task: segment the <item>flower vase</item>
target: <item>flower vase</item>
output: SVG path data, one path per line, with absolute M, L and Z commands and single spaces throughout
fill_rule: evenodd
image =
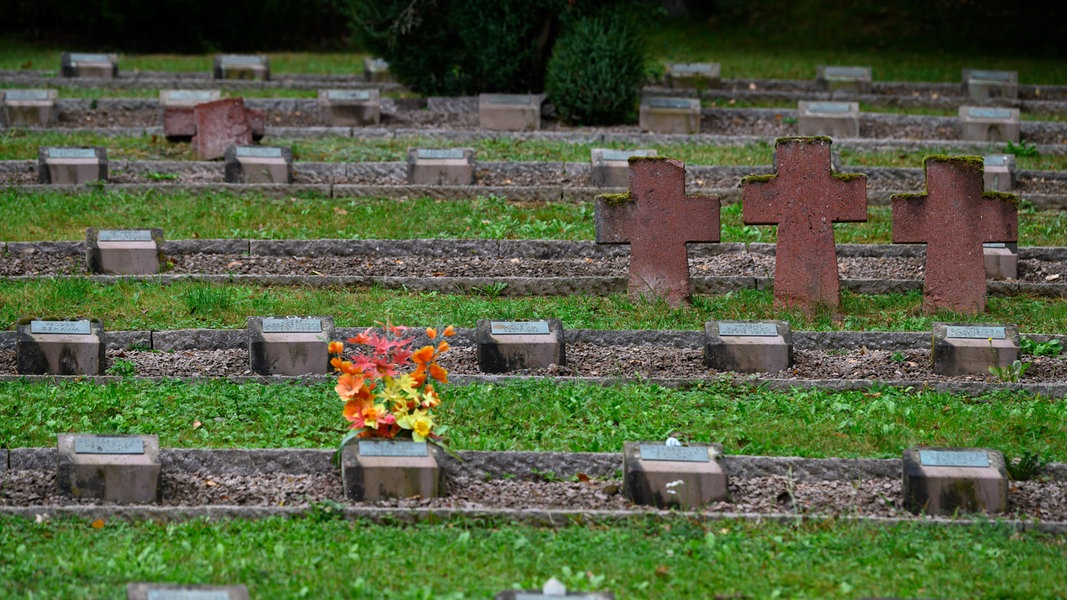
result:
M 428 498 L 446 496 L 445 473 L 440 466 L 441 452 L 436 446 L 422 442 L 375 439 L 351 439 L 342 448 L 341 465 L 343 485 L 346 497 L 355 501 L 373 501 L 392 498 L 399 499 L 417 497 Z

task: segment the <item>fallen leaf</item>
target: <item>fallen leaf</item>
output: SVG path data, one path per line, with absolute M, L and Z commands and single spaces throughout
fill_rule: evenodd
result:
M 103 519 L 96 519 L 91 523 L 91 527 L 95 529 L 100 529 L 104 528 L 105 524 L 105 523 Z
M 586 474 L 582 473 L 577 473 L 576 477 L 579 482 L 588 482 L 590 481 L 590 477 Z
M 215 482 L 211 480 L 208 480 L 205 482 L 205 486 L 210 487 L 214 487 L 218 486 L 217 482 Z
M 194 421 L 192 426 L 194 430 L 199 428 L 202 426 L 202 422 L 198 420 L 194 420 Z
M 1056 280 L 1060 278 L 1060 274 L 1051 274 L 1053 275 L 1046 276 L 1045 280 L 1048 281 L 1052 281 Z
M 341 207 L 336 207 L 333 209 L 336 215 L 345 215 L 349 214 L 347 210 Z
M 668 566 L 664 565 L 660 565 L 655 568 L 655 575 L 659 577 L 666 577 L 670 575 L 670 570 Z

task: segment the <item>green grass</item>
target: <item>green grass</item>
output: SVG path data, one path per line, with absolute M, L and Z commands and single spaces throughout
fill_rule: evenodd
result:
M 836 393 L 822 390 L 771 391 L 749 385 L 715 382 L 680 391 L 639 383 L 607 386 L 528 379 L 501 384 L 445 385 L 439 417 L 455 450 L 507 451 L 620 452 L 625 441 L 665 439 L 669 434 L 697 442 L 722 442 L 728 454 L 818 457 L 898 458 L 905 449 L 919 445 L 997 448 L 1012 458 L 1033 451 L 1047 461 L 1067 461 L 1067 405 L 1062 400 L 1005 391 L 973 396 L 879 386 L 862 391 Z M 8 447 L 54 447 L 57 432 L 137 433 L 158 435 L 163 447 L 335 448 L 345 433 L 342 405 L 329 383 L 302 385 L 248 383 L 239 385 L 220 380 L 198 383 L 123 380 L 102 385 L 80 382 L 42 383 L 0 382 L 0 436 Z M 618 376 L 628 376 L 624 366 L 614 368 Z
M 589 525 L 544 529 L 481 519 L 409 526 L 384 526 L 366 522 L 320 518 L 128 523 L 110 520 L 100 530 L 79 519 L 54 520 L 39 524 L 22 518 L 0 517 L 0 595 L 12 598 L 124 598 L 127 581 L 228 584 L 244 582 L 254 598 L 379 598 L 412 600 L 489 598 L 506 588 L 539 588 L 549 576 L 562 580 L 573 590 L 612 590 L 618 598 L 854 598 L 867 596 L 1001 598 L 1053 598 L 1067 593 L 1060 571 L 1065 558 L 1063 538 L 1026 531 L 1017 533 L 998 525 L 938 528 L 911 523 L 888 526 L 834 522 L 756 523 L 730 520 L 706 524 L 678 521 L 666 526 L 640 517 L 616 527 Z
M 766 291 L 744 290 L 713 296 L 696 295 L 691 307 L 672 309 L 663 304 L 634 303 L 622 295 L 594 296 L 509 297 L 490 294 L 464 294 L 423 293 L 378 289 L 351 289 L 220 284 L 180 281 L 164 286 L 149 282 L 119 281 L 100 284 L 78 276 L 20 281 L 0 280 L 0 322 L 11 323 L 26 315 L 82 315 L 104 320 L 109 330 L 199 328 L 244 328 L 249 315 L 292 314 L 333 315 L 339 327 L 369 326 L 384 319 L 414 326 L 448 323 L 460 327 L 474 327 L 480 318 L 529 319 L 560 318 L 568 328 L 615 329 L 668 329 L 701 330 L 709 319 L 784 319 L 796 330 L 929 331 L 934 320 L 1016 324 L 1024 333 L 1052 333 L 1067 330 L 1067 299 L 1016 297 L 990 297 L 985 315 L 968 315 L 946 312 L 929 315 L 921 313 L 921 292 L 872 296 L 843 292 L 840 319 L 823 312 L 810 316 L 791 310 L 775 309 L 772 295 Z

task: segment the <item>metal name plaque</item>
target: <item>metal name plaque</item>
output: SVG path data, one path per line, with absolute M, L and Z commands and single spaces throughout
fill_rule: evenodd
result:
M 265 63 L 262 57 L 251 55 L 224 55 L 221 60 L 222 64 L 236 65 L 261 65 Z
M 425 442 L 392 441 L 386 442 L 380 442 L 358 441 L 358 452 L 360 456 L 377 457 L 420 457 L 428 455 L 428 448 Z
M 968 111 L 969 118 L 984 119 L 1005 120 L 1010 119 L 1012 114 L 1010 110 L 993 108 L 971 107 Z
M 152 241 L 152 235 L 150 230 L 100 230 L 97 235 L 97 241 L 123 242 L 146 241 Z
M 367 90 L 328 90 L 326 93 L 328 99 L 342 101 L 369 101 L 371 98 L 371 92 Z
M 282 158 L 282 149 L 277 147 L 238 146 L 235 150 L 235 156 L 239 158 Z
M 651 98 L 647 100 L 647 106 L 654 108 L 677 109 L 690 109 L 693 104 L 691 100 L 682 98 L 668 98 L 658 97 L 656 98 Z
M 708 450 L 706 447 L 676 446 L 656 445 L 639 445 L 638 449 L 641 460 L 648 461 L 696 462 L 701 463 L 710 462 Z
M 93 159 L 97 158 L 95 149 L 91 148 L 48 148 L 48 155 L 50 159 Z
M 105 454 L 128 455 L 137 455 L 145 453 L 144 443 L 143 439 L 136 437 L 83 437 L 79 436 L 74 438 L 74 454 Z
M 829 113 L 838 114 L 849 113 L 851 110 L 851 105 L 848 103 L 824 102 L 815 102 L 807 104 L 807 111 L 810 113 Z
M 945 326 L 945 337 L 950 338 L 973 339 L 1006 339 L 1006 334 L 1005 327 L 973 326 Z
M 1013 73 L 1004 71 L 994 71 L 979 70 L 970 72 L 970 81 L 1009 82 L 1012 78 Z
M 372 70 L 384 71 L 389 69 L 389 63 L 384 59 L 376 58 L 371 60 L 369 64 Z
M 30 334 L 57 334 L 80 335 L 90 335 L 90 320 L 64 321 L 32 320 L 30 324 Z
M 826 67 L 824 70 L 824 76 L 828 79 L 864 79 L 869 76 L 866 68 L 860 67 Z
M 455 149 L 417 149 L 417 158 L 429 160 L 456 159 L 461 160 L 465 158 L 463 150 Z
M 1006 243 L 983 243 L 983 248 L 1000 249 L 1008 248 Z
M 920 450 L 920 464 L 923 466 L 946 467 L 985 468 L 990 467 L 990 461 L 987 452 L 979 451 L 955 451 L 933 450 Z
M 155 589 L 147 591 L 146 600 L 230 600 L 231 597 L 229 591 L 217 590 L 167 590 Z
M 47 101 L 49 98 L 49 93 L 45 90 L 9 90 L 4 93 L 5 101 Z
M 984 167 L 1001 167 L 1006 166 L 1008 161 L 1007 157 L 1000 155 L 992 155 L 983 157 Z
M 631 157 L 642 157 L 655 156 L 655 152 L 650 150 L 604 150 L 601 154 L 601 161 L 613 161 L 626 162 Z
M 484 98 L 488 104 L 501 105 L 531 105 L 531 96 L 526 95 L 504 94 L 500 94 L 498 95 L 488 95 Z
M 322 324 L 320 319 L 314 318 L 264 318 L 262 322 L 262 331 L 265 333 L 320 333 L 322 330 Z
M 518 322 L 494 321 L 490 323 L 490 330 L 492 335 L 548 335 L 550 331 L 548 322 L 544 321 Z
M 170 102 L 210 102 L 215 94 L 211 91 L 193 90 L 177 90 L 166 93 L 166 99 Z
M 713 70 L 711 63 L 676 63 L 671 66 L 672 71 L 683 73 L 711 73 Z
M 111 63 L 111 57 L 106 54 L 94 54 L 74 53 L 70 55 L 70 63 Z
M 756 323 L 734 322 L 727 321 L 719 323 L 719 336 L 767 337 L 778 336 L 777 325 L 774 323 Z

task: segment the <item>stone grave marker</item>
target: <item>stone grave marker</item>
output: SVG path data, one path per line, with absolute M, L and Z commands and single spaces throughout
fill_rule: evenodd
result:
M 248 331 L 250 368 L 253 373 L 261 375 L 282 375 L 293 376 L 328 373 L 330 369 L 327 343 L 333 338 L 334 326 L 332 317 L 248 317 L 247 324 Z
M 1020 142 L 1020 111 L 1016 108 L 961 106 L 959 110 L 960 134 L 961 140 L 984 142 Z
M 86 232 L 86 261 L 88 273 L 135 275 L 158 274 L 164 261 L 163 248 L 164 239 L 162 229 L 157 228 L 134 230 L 116 230 L 88 228 Z
M 38 182 L 42 184 L 63 185 L 77 185 L 108 180 L 108 164 L 106 147 L 40 147 L 38 161 Z
M 692 98 L 658 97 L 647 97 L 642 99 L 639 110 L 639 128 L 643 131 L 654 133 L 671 134 L 694 134 L 700 132 L 700 99 Z
M 859 174 L 835 174 L 831 165 L 831 139 L 822 137 L 809 138 L 781 138 L 776 141 L 775 160 L 776 175 L 747 177 L 742 180 L 743 223 L 751 225 L 778 225 L 777 234 L 774 293 L 776 303 L 783 306 L 794 306 L 810 312 L 820 307 L 838 308 L 840 301 L 840 287 L 833 228 L 833 222 L 862 222 L 867 220 L 866 197 L 866 176 Z
M 778 372 L 793 365 L 793 342 L 790 324 L 785 321 L 708 321 L 705 326 L 705 344 L 703 352 L 704 363 L 707 367 L 722 371 L 751 373 L 758 372 Z
M 720 237 L 720 198 L 715 195 L 686 195 L 685 190 L 685 168 L 681 161 L 659 157 L 634 157 L 629 160 L 629 192 L 621 194 L 598 195 L 595 200 L 596 244 L 630 244 L 631 250 L 628 292 L 632 300 L 664 300 L 673 308 L 689 302 L 690 286 L 687 243 L 718 242 Z
M 834 66 L 816 65 L 816 87 L 822 92 L 830 92 L 832 96 L 851 94 L 871 94 L 872 80 L 872 70 L 870 66 Z
M 413 185 L 473 185 L 475 178 L 475 157 L 473 148 L 409 148 L 407 156 L 407 183 Z
M 1016 163 L 1014 155 L 1004 154 L 1002 155 L 988 155 L 983 157 L 984 171 L 984 186 L 986 190 L 1000 192 L 1012 192 L 1016 184 Z
M 717 63 L 668 63 L 666 69 L 666 77 L 669 87 L 675 88 L 701 89 L 721 86 L 721 65 Z
M 1018 256 L 1016 244 L 996 243 L 983 243 L 983 255 L 987 279 L 1002 280 L 1018 278 Z
M 264 112 L 246 108 L 242 98 L 227 98 L 198 104 L 193 109 L 193 119 L 195 128 L 191 133 L 193 143 L 201 160 L 212 160 L 224 157 L 228 147 L 235 145 L 248 145 L 262 137 L 265 131 Z
M 978 157 L 929 157 L 924 160 L 926 192 L 919 194 L 896 194 L 891 197 L 893 243 L 926 243 L 924 295 L 924 310 L 931 313 L 942 309 L 968 313 L 984 312 L 986 299 L 986 273 L 984 261 L 983 242 L 1017 242 L 1018 222 L 1016 197 L 1009 194 L 983 193 L 983 177 L 982 160 Z
M 292 183 L 292 153 L 290 147 L 273 147 L 238 145 L 227 148 L 225 154 L 225 182 L 230 183 L 264 183 L 287 184 Z
M 321 118 L 324 125 L 329 126 L 346 127 L 376 125 L 380 124 L 381 113 L 380 94 L 379 89 L 333 89 L 318 91 L 318 102 Z
M 64 52 L 61 56 L 61 73 L 62 77 L 79 78 L 100 78 L 111 79 L 118 77 L 118 60 L 116 54 L 90 53 L 74 53 Z
M 557 319 L 530 321 L 513 321 L 480 319 L 477 324 L 476 335 L 476 354 L 480 370 L 487 373 L 500 373 L 525 369 L 545 368 L 551 365 L 562 365 L 566 364 L 564 331 L 561 321 Z
M 722 447 L 718 444 L 705 444 L 682 446 L 671 437 L 667 444 L 650 442 L 624 442 L 624 496 L 635 504 L 686 510 L 699 510 L 711 502 L 724 500 L 728 497 L 727 478 L 719 462 L 722 456 Z
M 16 346 L 16 372 L 20 374 L 45 375 L 102 375 L 106 366 L 105 337 L 102 322 L 94 319 L 55 320 L 23 318 L 17 323 Z
M 801 136 L 812 136 L 825 135 L 840 138 L 859 138 L 859 102 L 798 101 L 798 130 Z
M 189 585 L 146 583 L 128 583 L 127 588 L 127 600 L 249 600 L 249 593 L 247 587 L 243 585 L 211 586 L 207 585 Z
M 1018 358 L 1020 345 L 1018 327 L 1011 325 L 980 325 L 957 323 L 935 322 L 932 327 L 933 346 L 932 351 L 933 369 L 935 373 L 951 376 L 979 374 L 988 376 L 990 367 L 1007 367 Z
M 543 96 L 535 94 L 528 95 L 520 94 L 479 94 L 479 125 L 480 129 L 511 131 L 531 131 L 540 129 L 541 107 Z
M 0 110 L 0 125 L 11 127 L 51 127 L 57 123 L 57 115 L 56 104 L 58 93 L 55 89 L 9 89 L 0 91 L 0 101 L 2 101 L 2 110 Z
M 590 174 L 591 184 L 596 187 L 624 188 L 628 186 L 629 168 L 629 158 L 635 156 L 642 157 L 657 156 L 656 150 L 641 149 L 635 150 L 620 150 L 593 148 L 591 152 L 591 170 Z
M 1018 76 L 1016 71 L 1007 71 L 963 69 L 962 74 L 964 93 L 973 100 L 982 102 L 994 99 L 1014 99 L 1018 97 Z
M 423 442 L 380 440 L 365 440 L 353 438 L 343 446 L 341 460 L 343 487 L 347 498 L 356 501 L 373 501 L 389 498 L 409 498 L 415 496 L 426 498 L 440 497 L 447 494 L 445 472 L 440 467 L 441 451 L 437 446 Z
M 159 498 L 158 483 L 161 469 L 159 457 L 159 444 L 157 435 L 103 435 L 62 433 L 57 435 L 57 486 L 60 493 L 73 498 L 94 499 L 117 504 L 136 504 L 155 503 Z
M 160 90 L 159 95 L 159 100 L 160 106 L 164 108 L 177 107 L 194 107 L 199 104 L 215 101 L 221 99 L 221 90 L 217 89 L 204 89 L 202 90 L 180 89 L 174 90 Z
M 365 56 L 363 60 L 364 78 L 365 82 L 380 83 L 392 82 L 394 79 L 390 70 L 388 62 L 383 59 Z
M 252 55 L 225 54 L 215 56 L 213 68 L 213 79 L 233 79 L 266 81 L 270 80 L 270 67 L 269 58 L 264 55 Z
M 1008 477 L 1003 455 L 998 451 L 981 448 L 932 448 L 920 447 L 906 450 L 903 455 L 903 490 L 905 507 L 911 512 L 945 516 L 960 513 L 1002 513 L 1008 509 Z
M 219 100 L 221 96 L 221 90 L 161 90 L 159 100 L 163 113 L 163 120 L 164 136 L 169 140 L 190 140 L 197 132 L 194 110 L 196 105 Z
M 541 590 L 507 590 L 500 592 L 494 596 L 494 600 L 554 600 L 562 598 L 568 598 L 572 600 L 615 600 L 614 592 L 586 592 L 568 591 L 565 585 L 555 578 L 550 578 L 544 585 Z

